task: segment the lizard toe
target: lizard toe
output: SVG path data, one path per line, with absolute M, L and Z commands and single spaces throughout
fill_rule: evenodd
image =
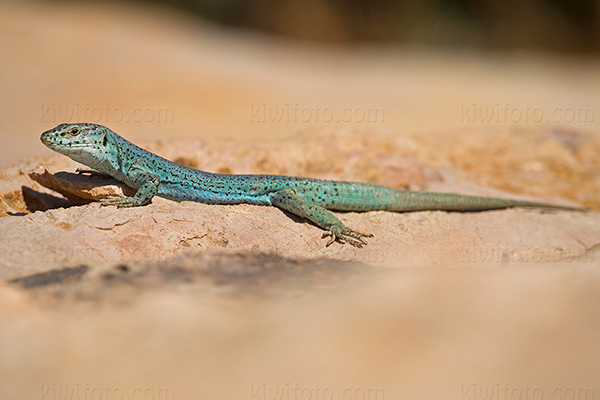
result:
M 109 206 L 126 207 L 130 206 L 130 198 L 123 196 L 109 196 L 100 200 L 101 205 L 105 206 Z
M 368 244 L 364 238 L 365 237 L 373 237 L 373 234 L 367 234 L 350 229 L 341 224 L 339 225 L 333 225 L 328 231 L 323 234 L 322 238 L 330 237 L 325 246 L 328 247 L 336 241 L 342 244 L 348 243 L 355 247 L 362 248 L 363 246 Z

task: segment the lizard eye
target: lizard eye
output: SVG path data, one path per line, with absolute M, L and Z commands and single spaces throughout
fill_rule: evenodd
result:
M 75 127 L 69 130 L 69 135 L 74 136 L 78 135 L 80 133 L 80 129 Z

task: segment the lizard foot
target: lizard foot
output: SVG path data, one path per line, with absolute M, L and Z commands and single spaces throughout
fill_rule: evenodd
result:
M 322 236 L 322 238 L 330 237 L 325 246 L 328 247 L 336 240 L 343 244 L 347 242 L 353 246 L 361 248 L 368 243 L 364 239 L 364 237 L 373 237 L 373 234 L 364 233 L 354 230 L 348 228 L 341 224 L 337 225 L 333 225 L 329 231 L 325 232 Z
M 134 197 L 120 196 L 109 196 L 99 200 L 102 206 L 117 206 L 118 208 L 129 207 L 134 207 L 139 206 L 138 202 Z

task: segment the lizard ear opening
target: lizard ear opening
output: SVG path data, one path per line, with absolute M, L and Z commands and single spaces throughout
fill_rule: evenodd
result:
M 103 142 L 102 143 L 105 148 L 107 145 L 107 135 L 105 134 L 103 138 Z

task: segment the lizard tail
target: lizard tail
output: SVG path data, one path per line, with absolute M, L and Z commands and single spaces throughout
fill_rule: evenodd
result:
M 387 204 L 384 210 L 393 211 L 410 211 L 433 210 L 456 211 L 478 211 L 519 207 L 563 210 L 578 211 L 586 211 L 582 208 L 557 205 L 529 201 L 471 196 L 447 193 L 421 192 L 411 192 L 394 190 L 394 193 L 390 196 Z

